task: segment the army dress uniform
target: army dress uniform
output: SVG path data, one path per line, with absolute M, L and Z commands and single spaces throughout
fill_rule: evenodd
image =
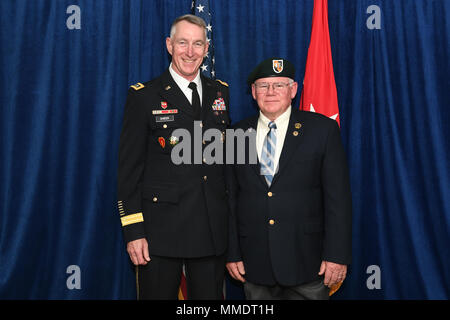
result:
M 175 129 L 186 129 L 190 134 L 193 145 L 195 143 L 194 130 L 202 132 L 211 128 L 220 130 L 223 134 L 230 123 L 228 108 L 229 97 L 227 84 L 219 80 L 214 81 L 201 75 L 202 91 L 201 120 L 194 123 L 195 118 L 192 106 L 176 83 L 168 70 L 160 76 L 144 84 L 139 83 L 130 87 L 125 108 L 119 150 L 118 189 L 118 205 L 125 241 L 129 242 L 141 238 L 147 238 L 152 265 L 155 256 L 179 259 L 222 256 L 227 248 L 227 225 L 228 207 L 226 197 L 224 164 L 193 163 L 195 150 L 191 150 L 191 164 L 173 164 L 171 157 L 172 150 L 180 141 L 180 137 L 173 134 Z M 203 139 L 201 143 L 204 150 L 210 142 Z

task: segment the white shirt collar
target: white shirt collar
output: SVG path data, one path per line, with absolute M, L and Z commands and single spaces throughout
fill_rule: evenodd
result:
M 186 79 L 174 71 L 174 70 L 171 63 L 169 67 L 169 71 L 171 75 L 175 82 L 184 94 L 189 101 L 190 103 L 192 99 L 192 91 L 188 86 L 190 82 Z M 193 80 L 192 82 L 196 83 L 197 87 L 197 89 L 200 99 L 201 104 L 202 102 L 202 86 L 201 81 L 200 72 L 199 70 L 196 76 Z

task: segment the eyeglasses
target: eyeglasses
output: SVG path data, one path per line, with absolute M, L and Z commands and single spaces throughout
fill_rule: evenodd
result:
M 273 89 L 273 91 L 277 92 L 281 92 L 293 83 L 293 82 L 286 83 L 282 82 L 278 82 L 272 83 L 260 82 L 262 83 L 254 83 L 256 91 L 256 93 L 261 94 L 266 94 L 269 89 L 271 85 Z

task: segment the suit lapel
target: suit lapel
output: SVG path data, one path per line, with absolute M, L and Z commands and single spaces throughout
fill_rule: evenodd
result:
M 264 178 L 260 173 L 260 164 L 258 155 L 256 153 L 256 158 L 257 162 L 254 164 L 249 164 L 249 165 L 254 172 L 257 177 L 257 178 L 263 185 L 266 189 L 268 187 L 266 182 Z M 253 117 L 249 118 L 249 119 L 246 125 L 247 126 L 242 129 L 245 131 L 251 128 L 251 129 L 255 131 L 255 133 L 257 132 L 257 128 L 259 116 L 259 113 Z M 257 153 L 257 150 L 251 150 L 249 149 L 250 145 L 249 143 L 246 149 L 246 160 L 250 159 L 250 153 L 252 152 Z
M 284 142 L 282 151 L 280 157 L 278 168 L 279 168 L 272 181 L 272 186 L 275 184 L 279 176 L 283 173 L 283 169 L 288 165 L 289 161 L 296 150 L 300 145 L 303 139 L 303 131 L 304 131 L 302 118 L 300 113 L 296 110 L 292 109 L 290 118 Z
M 161 81 L 162 86 L 159 91 L 161 96 L 172 105 L 173 108 L 177 109 L 181 112 L 183 112 L 193 116 L 193 110 L 191 105 L 186 97 L 173 79 L 168 69 L 162 76 L 162 83 Z

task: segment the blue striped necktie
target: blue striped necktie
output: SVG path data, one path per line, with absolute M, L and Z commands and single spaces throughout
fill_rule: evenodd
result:
M 260 162 L 261 169 L 260 172 L 264 177 L 269 187 L 270 187 L 275 172 L 274 163 L 276 148 L 276 136 L 275 134 L 276 126 L 275 122 L 271 121 L 268 125 L 269 127 L 269 131 L 264 141 Z

